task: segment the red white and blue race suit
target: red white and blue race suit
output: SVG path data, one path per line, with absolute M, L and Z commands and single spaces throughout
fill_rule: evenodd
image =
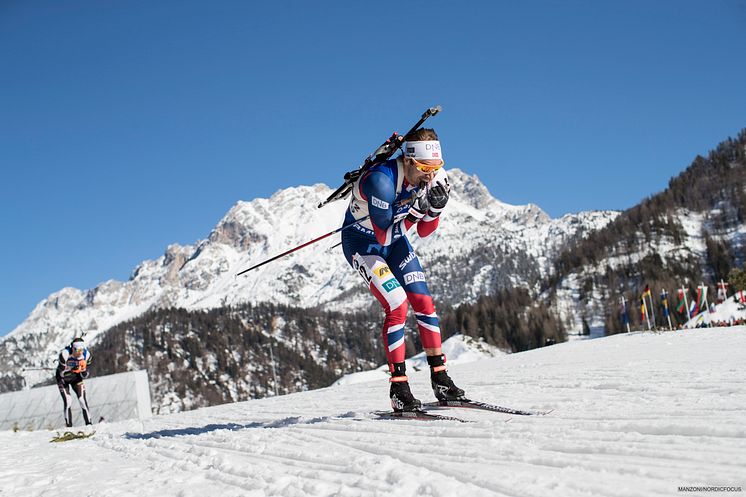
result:
M 382 331 L 382 335 L 389 365 L 393 369 L 393 364 L 403 362 L 405 358 L 404 334 L 405 322 L 409 303 L 415 311 L 421 342 L 424 348 L 441 348 L 441 337 L 438 319 L 422 267 L 407 237 L 407 232 L 415 226 L 419 237 L 428 237 L 438 226 L 439 218 L 426 215 L 417 222 L 406 219 L 412 197 L 422 193 L 417 186 L 408 184 L 405 178 L 402 160 L 398 158 L 372 167 L 356 181 L 344 225 L 355 224 L 342 232 L 342 248 L 347 261 L 363 277 L 371 292 L 382 305 L 386 315 Z M 442 167 L 430 183 L 447 182 L 447 176 Z M 370 218 L 356 222 L 369 214 Z

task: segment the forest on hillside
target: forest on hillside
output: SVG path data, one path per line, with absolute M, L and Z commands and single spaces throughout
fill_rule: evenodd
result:
M 728 281 L 731 271 L 746 262 L 746 246 L 738 232 L 746 219 L 746 128 L 734 139 L 729 137 L 706 157 L 697 156 L 686 170 L 670 181 L 667 189 L 646 199 L 623 213 L 604 228 L 573 244 L 557 258 L 553 275 L 542 283 L 542 291 L 548 292 L 550 302 L 555 289 L 562 280 L 573 274 L 581 275 L 582 280 L 580 301 L 586 301 L 593 291 L 601 293 L 606 303 L 605 318 L 607 332 L 623 332 L 620 303 L 623 295 L 636 311 L 630 309 L 629 316 L 634 324 L 641 324 L 638 301 L 646 285 L 653 289 L 655 300 L 663 288 L 669 293 L 669 304 L 675 308 L 679 303 L 677 290 L 685 286 L 691 298 L 697 294 L 697 287 L 702 281 L 713 289 L 720 280 Z M 702 231 L 699 235 L 706 249 L 701 256 L 688 250 L 679 250 L 687 236 L 681 221 L 689 217 L 702 219 Z M 662 306 L 656 306 L 656 321 L 664 322 Z M 666 255 L 655 247 L 674 247 Z M 680 324 L 686 316 L 674 314 L 674 321 Z M 609 264 L 610 259 L 627 263 Z

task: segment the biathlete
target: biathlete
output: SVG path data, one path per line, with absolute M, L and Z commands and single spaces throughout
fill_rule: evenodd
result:
M 71 386 L 76 395 L 82 410 L 84 420 L 86 425 L 91 425 L 91 418 L 83 380 L 89 376 L 92 357 L 82 338 L 75 338 L 70 345 L 64 348 L 59 355 L 55 378 L 63 400 L 63 410 L 66 427 L 72 427 Z
M 437 400 L 465 399 L 465 392 L 456 386 L 447 373 L 445 357 L 442 352 L 439 322 L 420 262 L 407 237 L 407 233 L 415 229 L 421 238 L 427 237 L 437 229 L 440 216 L 448 201 L 450 189 L 438 137 L 433 129 L 423 128 L 406 135 L 401 156 L 369 168 L 355 183 L 344 223 L 354 225 L 342 232 L 342 248 L 347 261 L 363 278 L 370 291 L 381 304 L 385 312 L 382 336 L 390 372 L 390 396 L 392 407 L 396 412 L 421 410 L 422 403 L 412 395 L 406 374 L 404 332 L 406 317 L 410 303 L 415 313 L 420 336 L 431 372 L 431 384 Z

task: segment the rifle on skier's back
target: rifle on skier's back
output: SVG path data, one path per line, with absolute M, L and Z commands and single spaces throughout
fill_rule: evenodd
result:
M 441 106 L 436 106 L 426 110 L 422 115 L 419 121 L 403 136 L 395 132 L 373 154 L 369 155 L 358 169 L 348 172 L 344 176 L 344 183 L 325 200 L 318 205 L 318 209 L 333 201 L 345 198 L 351 191 L 354 183 L 364 172 L 374 165 L 382 163 L 388 160 L 402 144 L 407 136 L 415 131 L 430 117 L 435 115 L 441 111 Z M 237 273 L 236 277 L 290 254 L 296 251 L 342 231 L 368 218 L 369 215 L 350 224 L 342 226 L 330 232 L 317 237 L 309 241 L 254 265 Z
M 367 170 L 371 167 L 389 160 L 404 141 L 406 136 L 415 131 L 430 117 L 435 115 L 442 110 L 440 106 L 436 106 L 428 109 L 423 113 L 419 121 L 406 133 L 403 136 L 395 132 L 380 146 L 370 155 L 366 158 L 364 162 L 358 169 L 345 173 L 344 178 L 344 183 L 338 188 L 325 200 L 318 205 L 318 209 L 329 203 L 346 197 L 350 192 L 355 181 Z

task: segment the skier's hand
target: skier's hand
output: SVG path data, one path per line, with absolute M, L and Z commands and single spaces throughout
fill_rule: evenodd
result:
M 424 189 L 422 189 L 419 195 L 415 199 L 410 208 L 407 217 L 411 222 L 416 222 L 420 220 L 428 211 L 430 206 L 428 200 L 427 195 Z
M 88 378 L 90 373 L 89 372 L 88 370 L 85 370 L 80 372 L 80 376 L 83 380 L 84 379 Z
M 449 199 L 449 194 L 450 186 L 447 182 L 442 182 L 438 181 L 436 185 L 429 188 L 427 192 L 427 197 L 430 212 L 437 215 L 441 212 L 446 205 Z

